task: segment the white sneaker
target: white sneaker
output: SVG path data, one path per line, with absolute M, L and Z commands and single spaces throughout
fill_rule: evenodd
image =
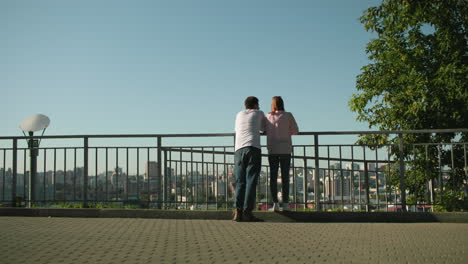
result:
M 282 205 L 283 209 L 282 207 L 283 211 L 290 211 L 289 203 L 283 203 L 283 207 Z
M 279 203 L 274 203 L 272 208 L 269 209 L 269 211 L 273 211 L 276 212 L 280 211 L 280 208 Z

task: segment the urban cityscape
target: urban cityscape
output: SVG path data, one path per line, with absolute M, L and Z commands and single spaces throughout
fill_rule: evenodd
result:
M 144 174 L 129 174 L 121 167 L 94 175 L 88 175 L 87 201 L 91 202 L 124 203 L 120 205 L 132 205 L 136 208 L 160 208 L 163 200 L 164 190 L 164 180 L 166 180 L 166 206 L 178 209 L 189 209 L 200 208 L 219 209 L 224 206 L 232 207 L 235 183 L 232 164 L 217 165 L 213 174 L 213 165 L 209 163 L 204 164 L 206 170 L 189 171 L 190 164 L 178 162 L 175 166 L 166 168 L 163 178 L 158 175 L 158 163 L 154 161 L 145 162 Z M 384 163 L 376 167 L 374 163 L 369 163 L 366 171 L 362 164 L 353 164 L 347 163 L 341 168 L 339 163 L 334 163 L 327 169 L 319 169 L 320 197 L 322 202 L 332 208 L 336 206 L 345 210 L 363 210 L 360 205 L 365 204 L 366 192 L 369 192 L 369 203 L 374 205 L 374 209 L 388 210 L 388 206 L 396 202 L 397 193 L 391 189 L 387 179 L 388 164 Z M 83 167 L 76 167 L 66 171 L 60 170 L 55 171 L 37 172 L 35 186 L 35 201 L 52 204 L 56 202 L 79 202 L 83 200 L 84 178 Z M 290 200 L 297 203 L 296 207 L 313 209 L 314 195 L 314 182 L 315 170 L 311 167 L 295 167 L 290 169 Z M 267 210 L 271 204 L 268 169 L 265 165 L 260 174 L 257 195 L 258 209 Z M 0 187 L 3 197 L 11 197 L 12 175 L 12 170 L 0 168 Z M 16 183 L 16 193 L 19 200 L 26 200 L 29 177 L 29 171 L 25 173 L 18 173 Z M 277 183 L 281 188 L 281 171 Z M 303 184 L 306 173 L 307 182 Z M 281 191 L 277 194 L 281 198 Z M 381 204 L 381 208 L 376 207 Z

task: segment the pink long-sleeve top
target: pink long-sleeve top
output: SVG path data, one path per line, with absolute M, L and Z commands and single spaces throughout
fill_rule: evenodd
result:
M 298 127 L 292 113 L 283 111 L 268 112 L 266 126 L 267 142 L 268 154 L 291 154 L 292 150 L 292 142 L 291 135 L 294 135 L 298 133 Z

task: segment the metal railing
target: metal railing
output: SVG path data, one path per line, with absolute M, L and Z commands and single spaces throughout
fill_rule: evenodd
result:
M 0 148 L 0 199 L 3 204 L 15 206 L 71 206 L 98 207 L 113 206 L 135 208 L 232 210 L 234 197 L 233 144 L 211 145 L 200 145 L 162 144 L 169 139 L 205 139 L 224 138 L 233 143 L 234 133 L 219 134 L 76 135 L 31 137 L 0 137 L 0 142 L 9 146 Z M 371 211 L 422 211 L 433 210 L 435 206 L 447 206 L 445 196 L 455 197 L 458 203 L 466 204 L 468 171 L 466 148 L 467 144 L 458 137 L 452 142 L 405 143 L 402 134 L 424 134 L 467 133 L 468 129 L 440 129 L 434 130 L 400 131 L 303 132 L 295 136 L 313 144 L 297 144 L 293 146 L 290 179 L 290 203 L 293 210 Z M 397 143 L 389 144 L 319 144 L 325 136 L 333 142 L 335 136 L 366 135 L 393 135 Z M 269 171 L 266 150 L 263 146 L 262 170 L 257 188 L 257 205 L 259 210 L 266 210 L 271 207 L 271 195 L 269 187 Z M 50 140 L 74 140 L 73 145 L 45 147 L 20 147 L 18 143 L 33 139 Z M 90 144 L 90 140 L 97 141 L 101 139 L 146 139 L 146 143 L 138 146 L 134 145 L 117 146 Z M 412 174 L 420 175 L 418 179 L 424 186 L 424 195 L 415 196 L 411 186 L 419 186 L 414 183 L 407 185 L 408 180 L 413 181 Z M 426 155 L 422 172 L 416 172 L 417 162 Z M 449 157 L 448 161 L 443 161 L 441 153 Z M 81 146 L 76 146 L 76 140 L 81 141 Z

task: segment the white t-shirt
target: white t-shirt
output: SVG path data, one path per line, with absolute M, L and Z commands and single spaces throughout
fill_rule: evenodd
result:
M 253 109 L 247 109 L 240 112 L 236 115 L 235 128 L 236 137 L 235 138 L 235 151 L 241 148 L 250 146 L 255 147 L 261 149 L 260 140 L 260 132 L 265 130 L 265 124 L 266 119 L 263 112 L 261 110 Z

